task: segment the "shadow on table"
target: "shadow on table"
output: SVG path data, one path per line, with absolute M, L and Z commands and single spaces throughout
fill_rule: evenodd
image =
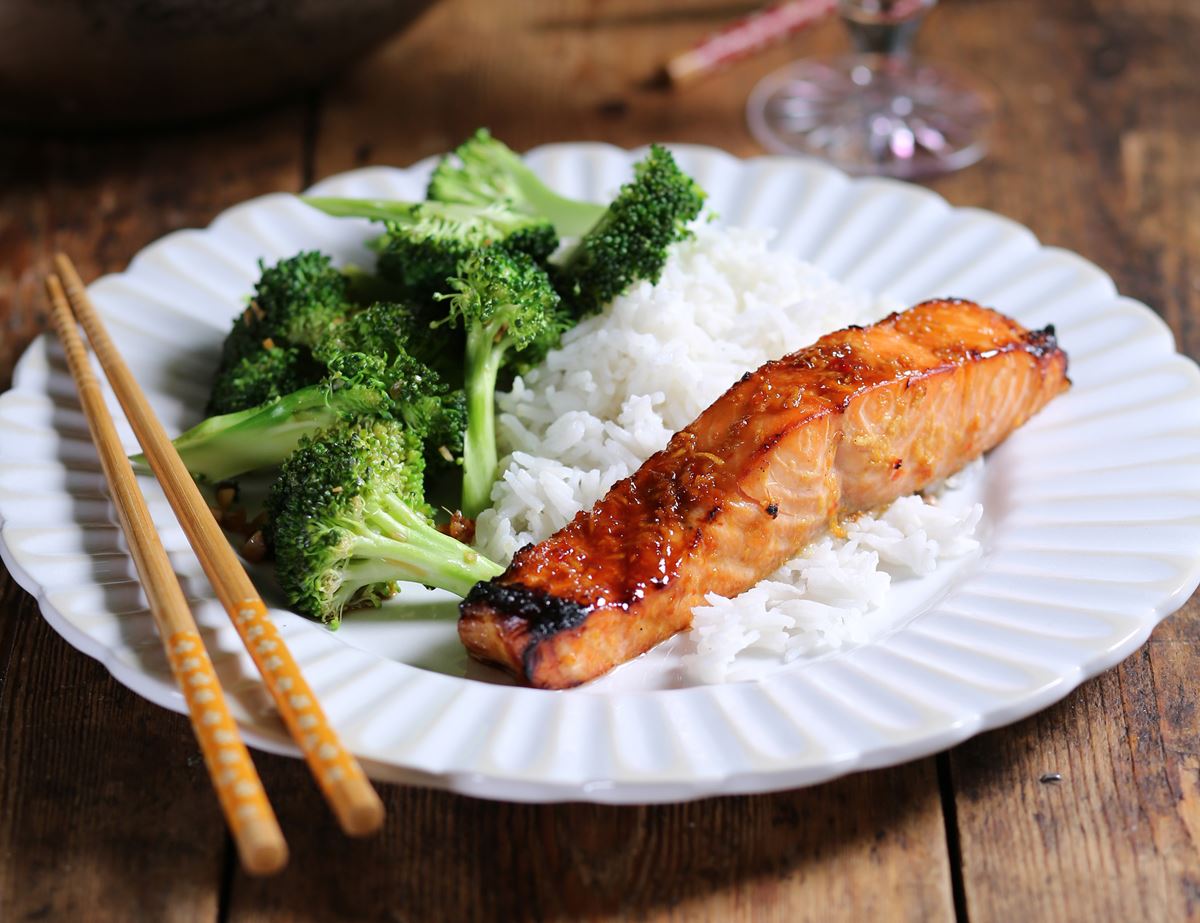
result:
M 852 776 L 816 787 L 770 795 L 718 798 L 676 805 L 621 807 L 580 804 L 540 806 L 486 802 L 436 791 L 384 786 L 390 821 L 380 837 L 355 841 L 341 836 L 300 762 L 265 756 L 257 759 L 292 849 L 291 864 L 279 878 L 255 880 L 235 872 L 227 898 L 231 920 L 274 919 L 443 921 L 637 919 L 664 913 L 689 919 L 693 911 L 706 919 L 745 918 L 747 910 L 772 908 L 779 919 L 821 918 L 832 907 L 860 919 L 878 917 L 901 892 L 909 909 L 931 898 L 930 916 L 937 916 L 939 897 L 950 893 L 934 760 Z M 905 881 L 887 880 L 888 854 L 904 852 Z

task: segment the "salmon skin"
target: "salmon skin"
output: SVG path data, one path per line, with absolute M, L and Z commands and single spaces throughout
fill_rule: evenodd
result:
M 733 597 L 763 579 L 846 516 L 883 506 L 945 478 L 999 443 L 1069 385 L 1066 354 L 1057 346 L 1053 326 L 1033 332 L 996 312 L 962 300 L 929 301 L 865 328 L 852 327 L 824 336 L 813 345 L 748 373 L 630 477 L 614 485 L 604 498 L 545 541 L 522 548 L 502 576 L 476 585 L 460 606 L 459 635 L 472 657 L 500 666 L 535 687 L 566 689 L 597 677 L 691 625 L 691 610 L 710 592 Z

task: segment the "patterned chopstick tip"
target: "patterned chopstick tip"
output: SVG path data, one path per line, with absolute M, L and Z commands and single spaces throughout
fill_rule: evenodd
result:
M 240 603 L 235 616 L 235 622 L 269 685 L 284 695 L 291 714 L 283 713 L 284 721 L 293 725 L 299 733 L 293 735 L 308 759 L 321 784 L 326 787 L 348 778 L 361 776 L 361 769 L 341 743 L 321 711 L 294 661 L 288 656 L 273 621 L 269 617 L 264 603 L 258 599 L 244 599 Z
M 235 829 L 251 821 L 273 817 L 263 789 L 224 700 L 212 663 L 197 632 L 187 630 L 174 633 L 167 639 L 166 648 L 171 668 L 196 720 L 194 726 L 220 798 L 227 808 L 226 814 Z

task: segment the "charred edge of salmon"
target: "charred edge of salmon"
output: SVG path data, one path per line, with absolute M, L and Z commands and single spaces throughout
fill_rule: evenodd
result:
M 1056 330 L 1052 323 L 1039 330 L 1031 330 L 1027 332 L 1025 339 L 1027 350 L 1037 358 L 1041 358 L 1048 354 L 1060 351 L 1056 335 Z
M 481 605 L 508 616 L 516 616 L 526 621 L 529 626 L 528 634 L 531 646 L 551 635 L 576 627 L 585 621 L 592 608 L 576 602 L 516 583 L 500 584 L 493 581 L 482 581 L 472 588 L 461 605 L 461 611 L 468 612 L 474 607 Z
M 1058 342 L 1054 324 L 1048 324 L 1044 328 L 1027 331 L 1024 337 L 1024 348 L 1032 356 L 1039 361 L 1050 357 L 1061 357 L 1063 364 L 1063 373 L 1064 387 L 1068 388 L 1073 385 L 1067 373 L 1069 362 L 1066 352 L 1062 350 Z

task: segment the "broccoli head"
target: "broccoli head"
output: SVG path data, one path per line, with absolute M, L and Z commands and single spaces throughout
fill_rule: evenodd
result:
M 558 235 L 552 222 L 545 217 L 522 213 L 503 203 L 474 204 L 431 201 L 416 203 L 307 197 L 304 202 L 332 215 L 343 217 L 364 217 L 385 223 L 386 233 L 371 243 L 379 254 L 377 269 L 383 279 L 400 285 L 405 295 L 419 303 L 426 302 L 444 289 L 446 279 L 453 275 L 459 262 L 475 250 L 492 246 L 515 252 L 525 252 L 538 261 L 545 261 L 558 245 Z
M 329 257 L 316 251 L 307 251 L 282 260 L 267 269 L 260 260 L 261 275 L 248 311 L 251 319 L 248 325 L 260 339 L 270 338 L 277 343 L 315 347 L 329 334 L 331 328 L 341 321 L 346 312 L 348 280 L 339 270 L 333 267 Z
M 476 582 L 494 577 L 502 568 L 434 527 L 423 493 L 423 464 L 420 438 L 396 421 L 370 419 L 340 423 L 303 442 L 284 464 L 267 501 L 279 580 L 291 604 L 301 613 L 336 627 L 345 611 L 356 607 L 375 606 L 395 592 L 397 581 L 413 581 L 464 596 Z
M 481 128 L 451 154 L 443 158 L 433 172 L 428 187 L 427 198 L 434 201 L 480 206 L 501 203 L 518 213 L 550 220 L 560 236 L 580 237 L 597 222 L 605 210 L 604 206 L 563 197 L 547 187 L 513 150 L 492 136 L 487 129 Z
M 209 415 L 230 413 L 253 407 L 303 387 L 320 377 L 322 368 L 306 347 L 280 346 L 268 341 L 268 345 L 241 357 L 218 372 L 213 382 L 206 411 Z
M 262 273 L 249 306 L 238 316 L 224 342 L 221 361 L 210 392 L 208 413 L 227 413 L 252 407 L 318 380 L 323 372 L 322 364 L 314 360 L 311 352 L 341 320 L 345 312 L 346 279 L 331 264 L 327 255 L 306 251 L 267 268 L 260 262 Z
M 577 317 L 597 312 L 637 281 L 657 282 L 668 257 L 668 246 L 689 236 L 688 224 L 699 214 L 706 195 L 693 180 L 680 170 L 669 151 L 653 144 L 649 154 L 634 167 L 634 179 L 623 187 L 598 222 L 586 233 L 556 272 L 556 284 L 571 312 Z
M 423 324 L 417 320 L 416 312 L 407 305 L 399 302 L 376 302 L 350 315 L 341 323 L 335 326 L 315 348 L 314 353 L 319 360 L 327 362 L 340 355 L 348 353 L 360 353 L 387 359 L 408 350 L 415 334 L 428 327 L 428 320 Z
M 412 208 L 406 219 L 388 221 L 386 234 L 379 241 L 378 271 L 384 277 L 399 282 L 416 298 L 427 299 L 445 290 L 446 280 L 455 274 L 458 264 L 476 250 L 494 246 L 505 251 L 526 253 L 536 261 L 544 261 L 557 247 L 558 237 L 552 224 L 543 219 L 521 215 L 502 206 L 477 206 L 437 203 L 423 203 Z
M 436 457 L 447 463 L 453 463 L 462 459 L 468 414 L 466 394 L 464 390 L 456 389 L 441 396 L 437 410 L 432 416 L 427 438 L 427 446 L 433 451 L 427 452 L 427 458 Z

